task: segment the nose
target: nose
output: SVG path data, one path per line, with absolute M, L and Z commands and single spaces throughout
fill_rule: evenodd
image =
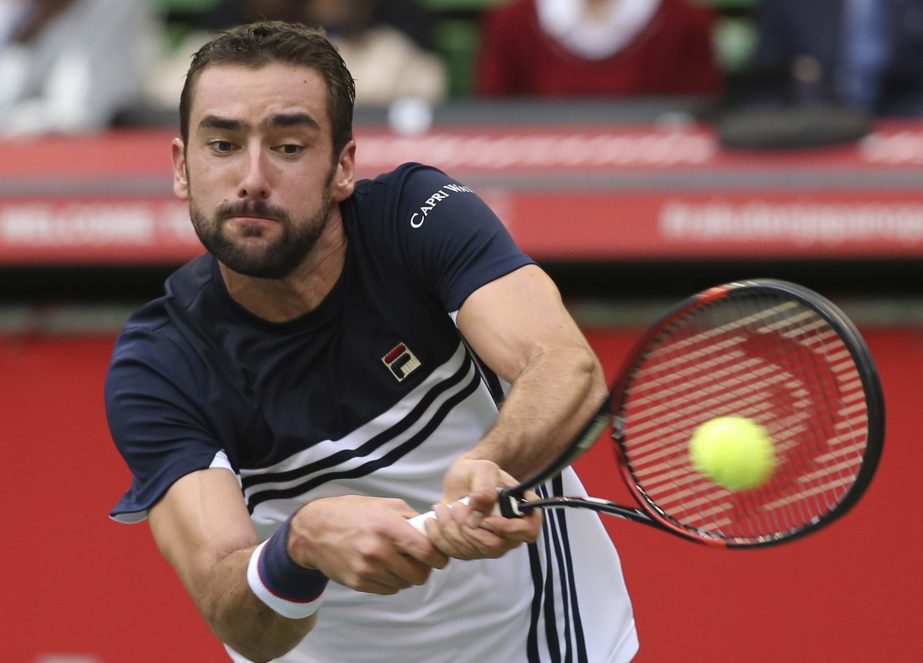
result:
M 239 185 L 238 197 L 242 199 L 265 199 L 269 197 L 270 190 L 266 163 L 261 149 L 256 148 L 249 151 L 245 166 L 245 171 Z

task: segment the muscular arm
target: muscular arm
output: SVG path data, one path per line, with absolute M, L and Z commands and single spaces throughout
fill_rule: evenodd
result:
M 494 461 L 513 476 L 523 478 L 557 456 L 596 411 L 606 395 L 606 385 L 602 369 L 593 351 L 565 308 L 555 285 L 539 267 L 530 264 L 479 288 L 464 302 L 457 319 L 459 328 L 477 354 L 512 387 L 494 426 L 466 456 Z
M 266 661 L 277 658 L 297 645 L 315 625 L 316 614 L 303 619 L 288 619 L 272 610 L 254 595 L 247 581 L 247 567 L 258 542 L 234 475 L 224 469 L 208 469 L 191 473 L 177 480 L 149 513 L 150 526 L 158 547 L 177 572 L 209 626 L 219 638 L 252 661 Z M 320 570 L 324 575 L 358 591 L 387 595 L 426 581 L 432 568 L 440 568 L 447 563 L 447 557 L 404 521 L 417 513 L 401 500 L 353 496 L 320 499 L 301 508 L 293 518 L 287 548 L 292 561 L 301 566 Z
M 533 541 L 539 532 L 541 517 L 537 510 L 524 519 L 480 518 L 493 509 L 498 485 L 513 485 L 513 478 L 523 479 L 557 457 L 592 416 L 604 400 L 607 390 L 602 369 L 591 348 L 564 306 L 557 289 L 549 277 L 537 266 L 525 266 L 479 288 L 467 298 L 457 317 L 458 327 L 478 355 L 512 387 L 493 427 L 475 446 L 452 464 L 444 480 L 444 500 L 451 501 L 468 494 L 469 507 L 436 505 L 437 525 L 427 525 L 427 533 L 440 549 L 453 557 L 466 558 L 498 556 L 524 541 Z
M 149 519 L 151 529 L 160 551 L 173 566 L 214 633 L 223 641 L 251 660 L 263 661 L 278 657 L 296 645 L 314 626 L 316 614 L 302 620 L 289 619 L 272 611 L 255 596 L 247 584 L 246 571 L 252 550 L 259 544 L 234 475 L 225 469 L 207 469 L 186 475 L 175 482 L 162 499 L 150 510 Z

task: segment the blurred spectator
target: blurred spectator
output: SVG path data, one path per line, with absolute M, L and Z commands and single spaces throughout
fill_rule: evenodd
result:
M 144 96 L 146 105 L 156 111 L 176 111 L 188 68 L 193 54 L 213 37 L 213 33 L 244 23 L 260 20 L 298 20 L 301 15 L 301 0 L 219 0 L 209 9 L 203 10 L 198 21 L 189 23 L 178 44 L 172 45 L 162 44 L 156 64 L 145 82 Z
M 431 103 L 441 102 L 447 94 L 448 84 L 445 68 L 440 58 L 427 48 L 428 31 L 425 16 L 416 3 L 407 0 L 302 0 L 305 22 L 323 26 L 336 44 L 355 79 L 357 91 L 356 106 L 383 106 L 404 98 L 416 98 Z
M 263 20 L 273 20 L 294 21 L 300 18 L 302 0 L 221 0 L 206 14 L 202 27 L 209 31 L 223 30 L 240 24 Z
M 362 28 L 363 24 L 387 25 L 398 30 L 425 49 L 432 50 L 430 17 L 415 0 L 338 0 L 334 2 L 314 2 L 310 0 L 219 0 L 205 16 L 204 27 L 210 31 L 225 29 L 237 25 L 258 20 L 274 20 L 299 21 L 323 25 L 330 32 L 340 32 L 344 28 L 353 30 Z
M 722 85 L 712 42 L 713 14 L 710 10 L 688 4 L 683 0 L 515 0 L 485 13 L 475 89 L 483 96 L 541 95 L 546 96 L 642 96 L 705 95 L 718 93 Z
M 157 29 L 148 3 L 122 0 L 4 0 L 0 14 L 0 129 L 0 135 L 18 135 L 48 132 L 78 132 L 106 128 L 122 108 L 134 104 L 138 99 L 145 70 L 152 52 L 151 36 Z
M 758 35 L 757 47 L 741 88 L 742 101 L 752 105 L 809 106 L 840 106 L 883 116 L 909 116 L 923 114 L 923 0 L 762 0 L 755 14 Z
M 147 85 L 147 95 L 154 107 L 176 108 L 191 55 L 208 40 L 212 32 L 255 20 L 294 20 L 324 27 L 338 48 L 357 82 L 356 106 L 382 106 L 406 97 L 418 98 L 432 104 L 446 98 L 447 76 L 441 60 L 430 50 L 428 17 L 413 0 L 222 0 L 206 15 L 203 24 L 189 34 L 181 45 L 163 59 Z

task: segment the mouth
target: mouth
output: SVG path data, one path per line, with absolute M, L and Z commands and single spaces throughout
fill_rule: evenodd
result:
M 267 204 L 262 202 L 244 204 L 228 205 L 218 211 L 219 218 L 226 221 L 232 221 L 262 223 L 279 223 L 281 219 L 284 215 Z
M 225 217 L 225 220 L 230 222 L 247 223 L 270 223 L 275 224 L 279 222 L 277 218 L 269 216 L 243 214 L 241 215 L 232 215 Z
M 247 203 L 228 204 L 219 208 L 217 215 L 218 223 L 230 237 L 245 238 L 264 238 L 275 237 L 278 233 L 283 232 L 287 222 L 287 216 L 283 209 L 276 209 L 272 206 L 262 201 L 247 201 Z
M 224 218 L 224 224 L 231 234 L 240 237 L 263 237 L 266 233 L 270 232 L 280 224 L 279 220 L 273 217 L 254 215 L 232 215 Z

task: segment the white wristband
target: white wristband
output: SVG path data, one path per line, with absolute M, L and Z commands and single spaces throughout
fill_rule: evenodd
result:
M 247 580 L 252 591 L 264 604 L 277 613 L 285 617 L 293 619 L 303 619 L 315 613 L 320 606 L 323 596 L 322 591 L 311 599 L 299 600 L 285 597 L 272 590 L 261 573 L 261 556 L 270 539 L 267 539 L 254 550 L 249 561 L 247 572 Z

